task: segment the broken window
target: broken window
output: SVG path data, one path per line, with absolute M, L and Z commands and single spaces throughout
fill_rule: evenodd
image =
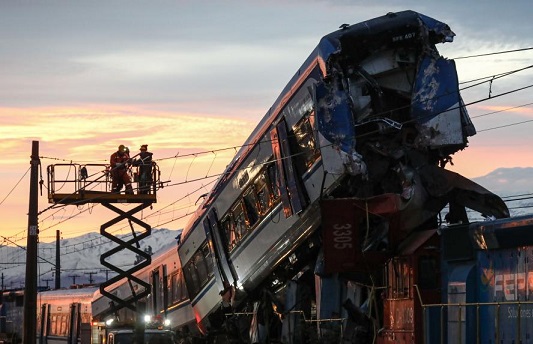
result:
M 221 222 L 221 227 L 223 231 L 225 234 L 226 238 L 228 238 L 227 243 L 228 247 L 228 251 L 230 251 L 234 248 L 237 243 L 236 233 L 235 230 L 235 226 L 230 212 L 229 214 L 224 217 Z
M 247 223 L 250 228 L 254 226 L 258 221 L 259 217 L 258 204 L 255 193 L 253 187 L 250 187 L 245 193 L 243 197 L 243 201 L 245 206 L 247 218 Z
M 271 190 L 272 190 L 272 199 L 274 203 L 277 203 L 280 199 L 280 186 L 279 173 L 277 168 L 275 164 L 273 163 L 272 163 L 267 166 L 267 170 L 266 173 L 268 178 L 268 182 Z
M 246 234 L 247 232 L 247 224 L 244 210 L 241 199 L 239 200 L 236 205 L 233 209 L 233 215 L 235 226 L 235 231 L 236 243 L 239 243 Z
M 314 163 L 319 158 L 319 151 L 316 146 L 313 129 L 314 112 L 311 112 L 300 120 L 294 127 L 294 135 L 297 145 L 297 150 L 290 149 L 293 151 L 298 153 L 295 158 L 298 171 L 302 174 L 306 172 Z

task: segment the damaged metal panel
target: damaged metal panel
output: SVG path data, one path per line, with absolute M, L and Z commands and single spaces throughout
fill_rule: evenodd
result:
M 412 103 L 412 116 L 420 125 L 420 132 L 418 144 L 435 148 L 448 145 L 458 145 L 465 146 L 469 132 L 463 129 L 462 116 L 466 115 L 459 92 L 457 75 L 454 61 L 428 56 L 421 61 L 413 92 Z
M 412 143 L 431 148 L 446 145 L 461 145 L 460 149 L 466 145 L 466 136 L 474 134 L 474 130 L 462 130 L 463 125 L 471 125 L 462 104 L 459 94 L 455 64 L 451 61 L 440 58 L 433 44 L 452 41 L 454 34 L 446 24 L 411 11 L 392 13 L 378 19 L 346 27 L 323 38 L 317 48 L 319 56 L 324 58 L 326 67 L 324 78 L 315 88 L 315 95 L 319 133 L 339 152 L 348 171 L 354 163 L 358 166 L 364 165 L 360 158 L 365 155 L 358 147 L 356 140 L 363 140 L 393 131 L 400 131 L 404 123 L 410 124 L 404 136 L 410 136 L 414 126 L 411 122 L 414 118 L 419 125 Z M 326 161 L 326 170 L 333 173 L 338 172 L 336 168 L 329 168 Z M 363 167 L 354 173 L 367 172 Z M 356 126 L 366 126 L 360 130 Z

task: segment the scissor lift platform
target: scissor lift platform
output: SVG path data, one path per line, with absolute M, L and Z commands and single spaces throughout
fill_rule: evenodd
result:
M 156 202 L 156 191 L 160 185 L 160 172 L 156 163 L 152 161 L 152 166 L 150 180 L 139 181 L 129 168 L 128 170 L 133 180 L 131 192 L 112 192 L 112 186 L 111 169 L 109 165 L 101 164 L 55 164 L 47 167 L 48 177 L 48 197 L 49 203 L 66 205 L 80 205 L 88 203 L 98 203 L 118 215 L 100 226 L 100 234 L 118 245 L 100 256 L 100 262 L 103 266 L 118 274 L 100 285 L 100 292 L 110 299 L 113 311 L 126 307 L 137 312 L 137 302 L 151 293 L 151 287 L 149 283 L 134 276 L 136 272 L 150 265 L 152 256 L 140 249 L 140 241 L 151 235 L 151 226 L 134 215 Z M 121 266 L 116 266 L 111 263 L 110 257 L 123 251 L 127 250 L 141 257 L 143 261 L 126 270 Z M 124 300 L 107 290 L 113 283 L 126 279 L 132 289 L 133 282 L 142 289 L 137 291 L 131 290 L 135 298 Z M 133 238 L 125 240 L 108 231 L 110 227 L 124 220 L 127 220 L 131 228 Z M 117 207 L 112 203 L 138 203 L 138 205 L 125 211 Z M 141 232 L 134 231 L 134 224 L 142 228 Z
M 152 194 L 126 194 L 97 191 L 83 191 L 78 193 L 70 194 L 59 193 L 49 194 L 49 203 L 62 204 L 74 204 L 79 205 L 89 203 L 147 203 L 145 202 L 156 203 L 156 195 Z
M 111 191 L 111 182 L 110 169 L 109 165 L 103 164 L 56 164 L 48 166 L 47 170 L 48 174 L 48 197 L 49 203 L 60 204 L 67 204 L 80 205 L 88 203 L 157 203 L 156 191 L 160 183 L 158 166 L 153 161 L 152 166 L 151 180 L 147 183 L 150 187 L 141 194 L 139 185 L 132 172 L 133 188 L 133 194 L 128 194 L 123 191 L 118 193 Z

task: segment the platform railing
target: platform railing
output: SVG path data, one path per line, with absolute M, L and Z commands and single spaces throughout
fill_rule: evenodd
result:
M 70 201 L 85 199 L 87 194 L 96 201 L 98 200 L 97 195 L 111 194 L 112 190 L 112 170 L 108 164 L 83 164 L 72 163 L 68 164 L 56 164 L 47 166 L 49 202 L 67 203 Z M 160 172 L 157 164 L 153 162 L 149 181 L 140 181 L 135 167 L 129 168 L 127 172 L 132 182 L 134 194 L 144 197 L 155 197 L 156 191 L 160 186 Z M 144 186 L 141 193 L 141 182 Z
M 448 303 L 422 305 L 423 313 L 424 344 L 443 344 L 447 343 L 466 344 L 481 344 L 489 340 L 493 343 L 499 343 L 503 340 L 507 343 L 524 343 L 531 339 L 533 319 L 533 301 L 503 301 L 499 302 Z

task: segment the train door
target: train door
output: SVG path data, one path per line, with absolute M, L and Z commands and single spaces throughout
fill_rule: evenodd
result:
M 81 307 L 81 303 L 72 303 L 70 306 L 70 314 L 68 339 L 68 343 L 77 344 L 80 332 L 81 314 L 80 315 Z
M 307 200 L 305 192 L 300 184 L 290 148 L 289 139 L 287 132 L 286 122 L 283 120 L 277 124 L 275 128 L 271 130 L 271 137 L 272 147 L 279 175 L 281 198 L 284 210 L 285 217 L 289 217 L 302 211 L 307 205 Z
M 152 315 L 156 315 L 161 306 L 160 293 L 161 288 L 160 281 L 160 273 L 159 268 L 153 270 L 151 274 L 152 296 L 151 310 Z
M 167 310 L 169 303 L 169 283 L 168 278 L 167 265 L 162 265 L 162 286 L 161 301 L 162 303 L 160 311 L 162 311 L 166 320 L 167 317 Z
M 50 305 L 48 304 L 42 304 L 41 307 L 39 316 L 38 333 L 39 344 L 47 344 L 47 338 L 49 331 L 50 315 L 49 317 L 50 311 Z
M 207 238 L 210 243 L 211 253 L 217 268 L 218 273 L 222 282 L 222 284 L 225 288 L 235 284 L 237 280 L 237 275 L 229 257 L 227 239 L 220 229 L 217 213 L 215 209 L 211 209 L 205 219 L 203 223 Z

